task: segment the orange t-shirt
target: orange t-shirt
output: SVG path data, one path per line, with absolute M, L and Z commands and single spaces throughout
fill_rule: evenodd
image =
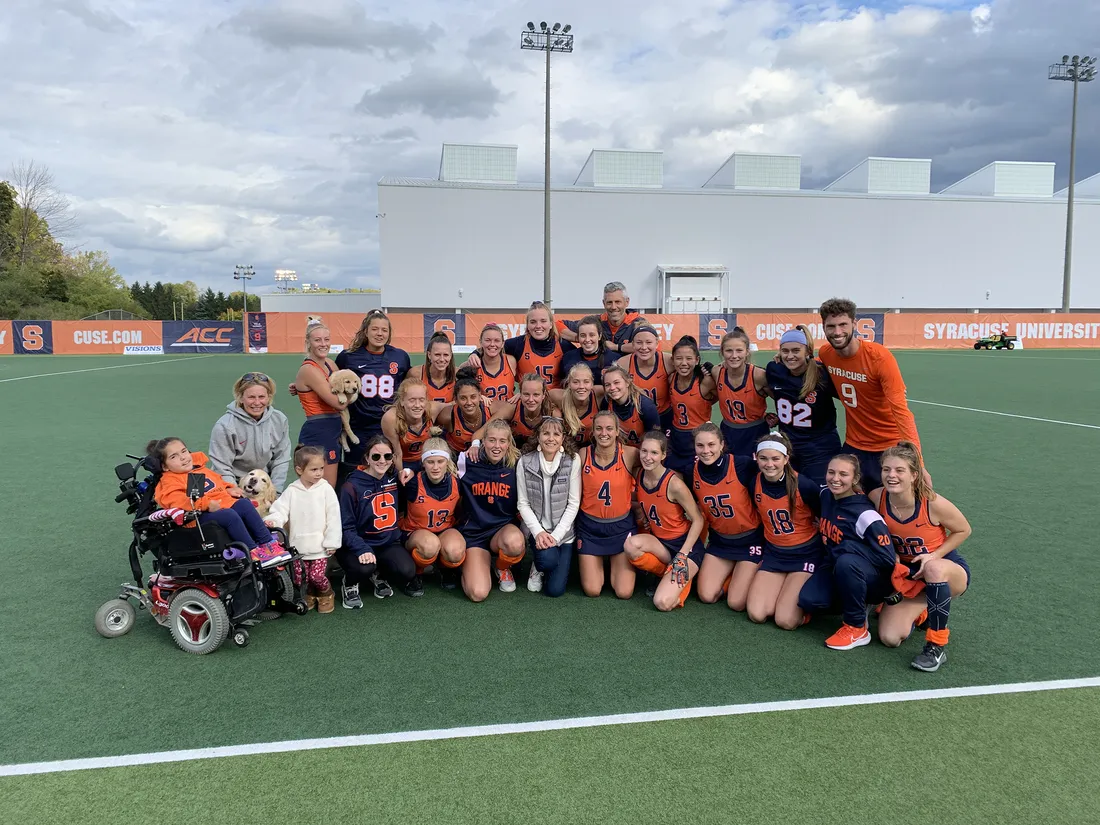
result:
M 818 357 L 830 373 L 839 398 L 845 406 L 846 424 L 845 442 L 854 448 L 870 452 L 879 452 L 906 440 L 920 446 L 915 420 L 907 405 L 906 388 L 895 358 L 886 347 L 871 341 L 862 341 L 854 357 L 841 357 L 828 342 L 818 351 Z
M 192 510 L 192 503 L 187 495 L 188 477 L 192 474 L 200 474 L 205 477 L 204 492 L 193 507 L 199 511 L 208 511 L 210 502 L 217 501 L 223 509 L 230 508 L 238 500 L 229 494 L 224 480 L 212 470 L 205 467 L 207 456 L 199 451 L 191 453 L 194 468 L 188 473 L 164 472 L 156 487 L 154 498 L 159 507 Z

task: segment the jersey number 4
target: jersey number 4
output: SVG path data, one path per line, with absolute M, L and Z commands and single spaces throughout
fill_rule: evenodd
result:
M 377 531 L 389 529 L 395 526 L 397 522 L 397 511 L 395 497 L 390 493 L 383 493 L 372 498 L 371 507 L 373 519 L 373 529 Z
M 810 405 L 802 402 L 793 404 L 789 400 L 781 398 L 776 400 L 776 413 L 781 423 L 800 428 L 808 428 L 812 426 L 811 417 L 812 409 Z
M 651 524 L 657 527 L 661 527 L 662 523 L 658 515 L 657 506 L 654 504 L 651 505 L 646 513 L 647 518 Z
M 602 484 L 597 493 L 597 497 L 605 507 L 611 507 L 612 503 L 611 488 L 610 481 L 605 480 Z

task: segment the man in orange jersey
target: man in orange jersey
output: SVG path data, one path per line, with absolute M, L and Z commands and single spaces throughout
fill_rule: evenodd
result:
M 620 354 L 627 354 L 633 351 L 632 339 L 634 330 L 641 317 L 638 313 L 628 309 L 629 301 L 625 285 L 617 280 L 605 285 L 603 293 L 603 304 L 605 311 L 600 317 L 608 351 Z M 577 342 L 577 328 L 580 321 L 569 321 L 559 320 L 556 325 L 558 333 L 563 340 Z
M 827 342 L 819 350 L 818 357 L 830 373 L 839 398 L 844 405 L 846 420 L 844 450 L 859 456 L 865 489 L 870 490 L 881 486 L 881 452 L 903 441 L 911 442 L 919 451 L 920 443 L 915 421 L 907 403 L 905 385 L 895 358 L 885 346 L 858 337 L 855 333 L 856 305 L 848 299 L 834 298 L 824 302 L 819 309 Z

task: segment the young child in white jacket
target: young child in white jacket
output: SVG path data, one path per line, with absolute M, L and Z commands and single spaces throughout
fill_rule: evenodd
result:
M 331 613 L 334 608 L 334 592 L 326 574 L 328 557 L 334 554 L 342 543 L 341 517 L 338 499 L 334 490 L 324 478 L 325 461 L 322 449 L 316 446 L 299 445 L 293 453 L 293 463 L 298 479 L 288 486 L 271 507 L 265 522 L 266 526 L 282 528 L 288 524 L 288 541 L 301 555 L 301 563 L 295 567 L 295 583 L 300 584 L 304 574 L 307 585 L 307 603 L 310 608 L 316 606 L 319 613 Z

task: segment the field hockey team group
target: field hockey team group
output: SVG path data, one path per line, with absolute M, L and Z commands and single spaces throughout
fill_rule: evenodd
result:
M 722 338 L 719 364 L 704 364 L 695 339 L 687 335 L 663 352 L 657 330 L 628 308 L 626 289 L 618 282 L 605 286 L 603 314 L 557 323 L 545 303 L 531 304 L 523 336 L 508 339 L 493 323 L 481 330 L 478 348 L 459 369 L 446 334 L 431 337 L 424 366 L 412 368 L 408 354 L 390 344 L 391 324 L 382 311 L 368 313 L 351 345 L 330 360 L 330 331 L 320 323 L 306 330 L 306 357 L 291 387 L 307 414 L 292 461 L 297 477 L 273 508 L 268 526 L 289 524 L 290 540 L 303 553 L 311 603 L 327 613 L 336 599 L 324 570 L 331 554 L 344 571 L 342 602 L 348 609 L 362 607 L 361 587 L 385 599 L 397 584 L 410 597 L 424 594 L 423 576 L 436 570 L 445 589 L 460 587 L 473 602 L 516 589 L 514 568 L 532 551 L 527 589 L 560 597 L 576 556 L 583 593 L 598 598 L 607 584 L 621 600 L 643 587 L 662 612 L 682 607 L 693 588 L 702 603 L 725 602 L 751 619 L 795 631 L 815 614 L 843 614 L 842 624 L 825 645 L 843 651 L 870 643 L 869 619 L 876 616 L 879 640 L 898 647 L 919 627 L 926 643 L 912 666 L 934 672 L 946 659 L 950 604 L 969 586 L 969 568 L 957 550 L 972 530 L 960 510 L 932 489 L 897 363 L 887 348 L 855 335 L 856 306 L 844 299 L 826 301 L 820 311 L 827 342 L 815 356 L 813 338 L 804 326 L 785 331 L 775 358 L 762 367 L 751 364 L 749 335 L 737 327 Z M 347 409 L 358 444 L 343 456 L 338 445 L 341 405 L 327 379 L 337 369 L 351 369 L 361 377 L 361 396 Z M 837 402 L 846 412 L 846 441 L 837 434 Z M 710 422 L 717 403 L 722 423 Z

